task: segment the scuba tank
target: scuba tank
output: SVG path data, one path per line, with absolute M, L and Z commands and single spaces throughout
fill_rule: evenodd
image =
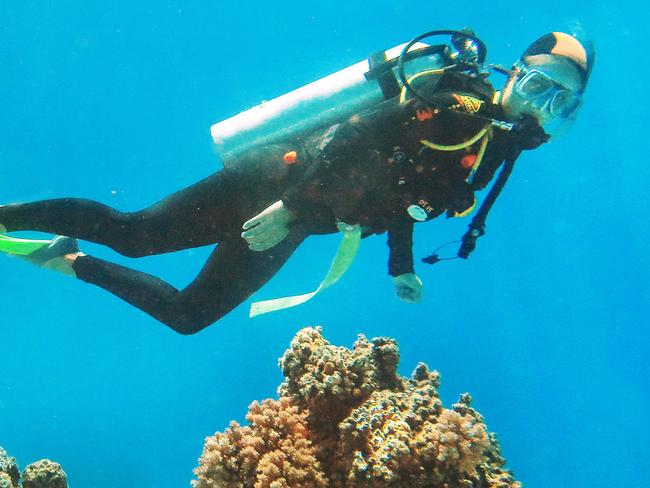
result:
M 419 41 L 402 44 L 387 50 L 373 53 L 366 59 L 288 93 L 275 98 L 213 125 L 210 131 L 219 156 L 226 167 L 234 165 L 240 156 L 253 147 L 290 140 L 294 141 L 308 136 L 318 129 L 323 129 L 340 122 L 387 99 L 398 96 L 404 87 L 410 88 L 407 80 L 419 74 L 470 63 L 482 63 L 485 57 L 485 47 L 470 30 L 460 31 L 433 31 L 433 35 L 446 34 L 452 36 L 451 44 L 429 45 Z M 429 37 L 432 33 L 420 38 Z

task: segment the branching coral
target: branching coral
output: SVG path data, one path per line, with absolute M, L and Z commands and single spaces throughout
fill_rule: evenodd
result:
M 242 487 L 242 480 L 249 480 L 251 486 L 262 488 L 287 488 L 294 487 L 315 488 L 328 487 L 315 454 L 315 449 L 310 440 L 305 416 L 287 397 L 277 400 L 266 400 L 261 403 L 256 402 L 251 405 L 247 418 L 249 426 L 241 427 L 235 422 L 224 432 L 207 439 L 202 458 L 202 465 L 195 471 L 200 480 L 194 482 L 195 488 L 205 488 L 215 486 L 230 488 Z
M 21 475 L 17 464 L 15 458 L 9 457 L 4 449 L 0 448 L 0 488 L 18 488 L 20 485 L 23 488 L 67 488 L 67 478 L 65 473 L 59 464 L 46 459 L 38 461 L 26 467 L 22 475 L 22 485 L 20 482 Z
M 444 409 L 438 396 L 439 374 L 420 363 L 409 380 L 396 374 L 399 352 L 395 341 L 383 338 L 368 340 L 361 334 L 351 350 L 329 344 L 322 336 L 320 328 L 305 328 L 298 333 L 280 361 L 285 380 L 279 388 L 280 399 L 252 403 L 247 418 L 249 425 L 241 426 L 235 422 L 223 433 L 207 438 L 193 486 L 197 488 L 381 488 L 516 488 L 521 486 L 505 468 L 496 437 L 488 433 L 482 417 L 471 406 L 471 398 L 467 393 L 450 409 Z

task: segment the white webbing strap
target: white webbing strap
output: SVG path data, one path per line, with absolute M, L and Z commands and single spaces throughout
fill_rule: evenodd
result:
M 310 293 L 256 302 L 251 305 L 250 314 L 251 318 L 259 315 L 284 309 L 299 305 L 306 302 L 322 291 L 336 283 L 345 273 L 348 270 L 355 258 L 361 241 L 361 225 L 351 225 L 341 222 L 337 222 L 337 226 L 343 237 L 338 249 L 327 274 L 316 290 Z

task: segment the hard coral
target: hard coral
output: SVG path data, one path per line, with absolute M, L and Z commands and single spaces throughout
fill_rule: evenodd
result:
M 308 409 L 317 417 L 321 418 L 322 413 L 330 421 L 338 421 L 347 415 L 351 406 L 357 404 L 376 390 L 395 388 L 400 382 L 396 372 L 396 367 L 399 360 L 399 353 L 396 343 L 389 339 L 376 339 L 377 343 L 371 343 L 363 335 L 356 341 L 352 350 L 342 347 L 331 346 L 322 336 L 319 328 L 307 328 L 300 331 L 293 340 L 290 347 L 279 361 L 283 373 L 286 379 L 279 389 L 280 395 L 293 398 L 303 409 Z
M 236 488 L 244 485 L 259 488 L 288 488 L 292 487 L 317 488 L 328 486 L 315 455 L 315 449 L 310 440 L 305 416 L 287 397 L 276 400 L 266 400 L 261 403 L 253 403 L 246 418 L 251 425 L 242 427 L 233 421 L 224 434 L 218 433 L 206 440 L 201 466 L 195 471 L 200 480 L 192 482 L 195 488 L 206 488 L 216 486 L 227 488 Z
M 45 459 L 43 459 L 26 467 L 23 473 L 23 477 L 22 488 L 68 488 L 66 474 L 58 463 Z
M 20 485 L 23 488 L 67 488 L 67 478 L 65 473 L 59 464 L 46 459 L 34 463 L 28 466 L 22 474 L 22 484 L 20 484 L 21 474 L 14 458 L 7 455 L 6 451 L 0 447 L 0 488 L 18 488 Z
M 409 380 L 396 374 L 399 352 L 395 341 L 384 338 L 368 340 L 361 334 L 351 350 L 330 345 L 322 336 L 320 328 L 305 328 L 298 333 L 280 361 L 285 380 L 279 388 L 280 399 L 252 403 L 247 418 L 249 426 L 240 426 L 235 422 L 223 433 L 207 438 L 193 486 L 197 488 L 315 488 L 322 487 L 345 488 L 380 487 L 403 488 L 515 488 L 521 486 L 504 467 L 495 436 L 488 433 L 482 417 L 471 406 L 471 398 L 467 393 L 450 409 L 444 409 L 438 396 L 439 374 L 420 363 Z
M 18 487 L 20 476 L 20 472 L 17 464 L 15 458 L 9 456 L 5 450 L 0 446 L 0 487 L 5 488 L 4 484 L 9 488 L 14 487 Z M 7 485 L 7 478 L 10 484 Z M 3 474 L 6 476 L 1 476 Z
M 8 474 L 4 472 L 0 472 L 0 488 L 13 488 L 17 486 L 13 483 L 11 478 Z

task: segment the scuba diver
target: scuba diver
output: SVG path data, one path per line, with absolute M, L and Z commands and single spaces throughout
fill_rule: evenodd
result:
M 225 152 L 223 169 L 143 210 L 125 213 L 88 199 L 64 198 L 0 206 L 0 232 L 41 231 L 58 235 L 52 240 L 38 241 L 2 236 L 0 249 L 42 267 L 57 270 L 105 289 L 182 334 L 194 334 L 223 317 L 270 280 L 307 236 L 338 232 L 359 237 L 386 232 L 389 250 L 388 269 L 399 298 L 415 304 L 422 299 L 423 283 L 414 271 L 412 247 L 413 225 L 445 214 L 449 217 L 468 215 L 475 207 L 475 192 L 484 189 L 502 168 L 462 240 L 458 256 L 466 259 L 484 230 L 485 219 L 521 151 L 537 148 L 571 123 L 576 117 L 594 62 L 592 45 L 562 31 L 546 34 L 529 46 L 511 69 L 484 65 L 485 45 L 469 30 L 457 31 L 432 31 L 413 40 L 396 56 L 383 55 L 366 64 L 364 83 L 372 83 L 383 95 L 382 99 L 328 126 L 253 143 L 238 151 Z M 127 257 L 140 257 L 217 244 L 198 276 L 182 291 L 157 277 L 82 253 L 77 244 L 77 238 L 104 245 Z M 417 51 L 446 60 L 442 64 L 407 75 L 409 65 L 424 58 Z M 452 36 L 451 45 L 422 46 L 421 39 L 442 34 Z M 494 70 L 508 75 L 502 91 L 496 91 L 486 78 Z M 214 138 L 227 136 L 222 123 L 213 126 Z M 431 263 L 441 260 L 435 254 L 423 261 Z M 246 140 L 247 130 L 238 131 Z

